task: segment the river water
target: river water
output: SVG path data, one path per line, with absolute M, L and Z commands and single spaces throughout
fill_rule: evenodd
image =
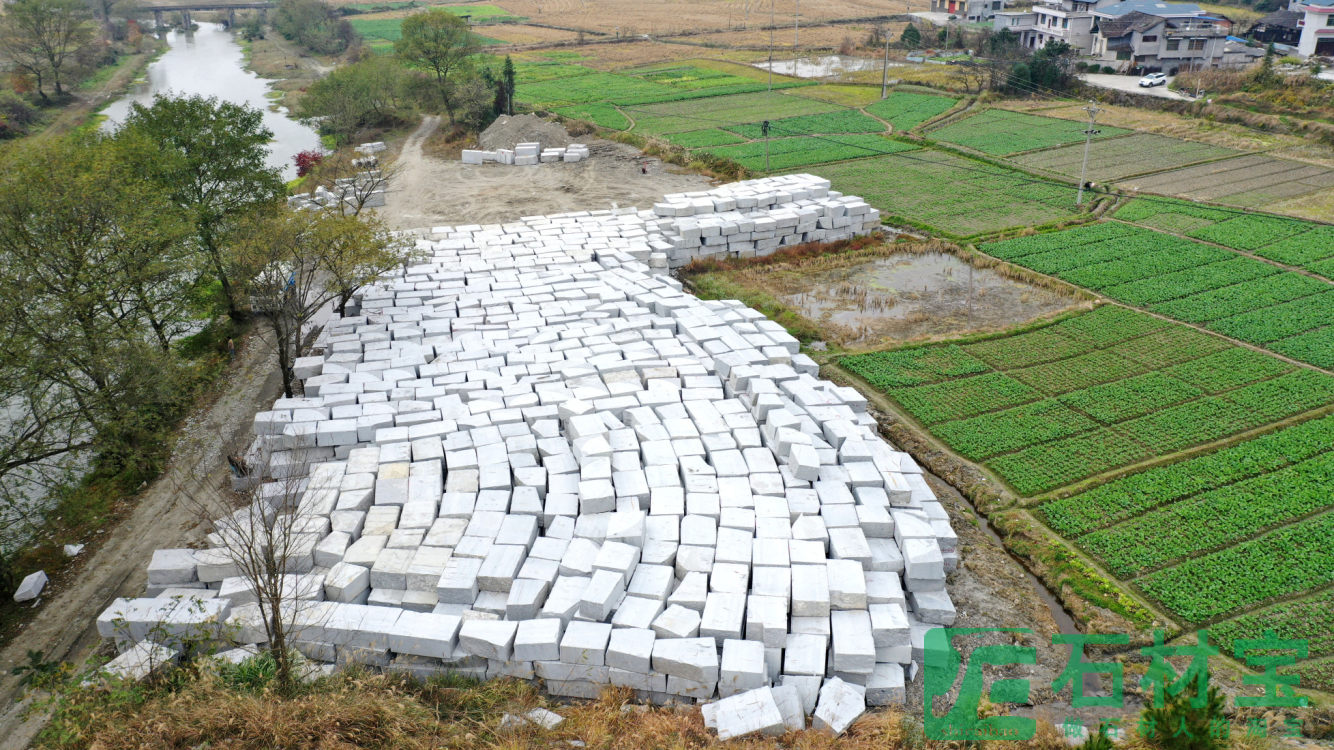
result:
M 319 147 L 320 139 L 315 131 L 281 112 L 269 109 L 272 103 L 266 96 L 270 90 L 268 82 L 245 68 L 243 51 L 230 32 L 218 23 L 199 23 L 197 31 L 188 34 L 178 30 L 169 31 L 167 39 L 170 48 L 147 68 L 146 82 L 136 85 L 134 90 L 102 111 L 107 119 L 102 128 L 112 130 L 125 120 L 133 103 L 149 105 L 156 95 L 204 95 L 262 110 L 264 124 L 274 135 L 270 147 L 269 164 L 282 170 L 285 181 L 296 177 L 293 156 L 298 152 Z

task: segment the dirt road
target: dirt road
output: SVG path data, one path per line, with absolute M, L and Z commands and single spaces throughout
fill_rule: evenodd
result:
M 469 165 L 424 155 L 422 145 L 440 124 L 440 117 L 426 117 L 420 126 L 406 141 L 395 164 L 398 171 L 392 176 L 385 205 L 378 213 L 394 228 L 402 229 L 509 221 L 522 216 L 607 208 L 613 204 L 646 208 L 667 193 L 709 189 L 711 182 L 704 176 L 673 171 L 678 168 L 652 159 L 647 176 L 640 171 L 640 151 L 626 145 L 595 138 L 583 140 L 590 146 L 590 159 L 575 163 L 554 163 L 522 168 L 497 164 Z
M 63 588 L 53 587 L 38 603 L 39 613 L 7 647 L 0 651 L 0 705 L 5 707 L 0 717 L 0 750 L 23 749 L 45 722 L 41 716 L 25 722 L 21 714 L 26 705 L 16 702 L 19 690 L 18 679 L 9 673 L 13 666 L 26 662 L 27 650 L 42 651 L 44 660 L 80 663 L 97 649 L 99 640 L 95 627 L 95 619 L 116 596 L 141 596 L 146 582 L 146 566 L 156 548 L 183 546 L 202 537 L 203 529 L 189 506 L 181 501 L 180 487 L 189 487 L 191 492 L 217 492 L 229 485 L 229 471 L 225 462 L 225 448 L 248 438 L 254 413 L 268 406 L 279 395 L 280 383 L 270 347 L 252 335 L 238 355 L 238 361 L 223 379 L 223 391 L 212 404 L 191 416 L 179 432 L 166 473 L 140 495 L 134 509 L 87 558 Z

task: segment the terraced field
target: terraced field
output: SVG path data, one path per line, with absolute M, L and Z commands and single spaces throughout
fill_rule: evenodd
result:
M 890 220 L 927 227 L 941 234 L 962 238 L 1009 228 L 1043 224 L 1067 217 L 1073 212 L 1073 189 L 1037 181 L 1012 171 L 938 151 L 924 149 L 893 155 L 826 166 L 814 171 L 833 182 L 835 189 L 861 196 L 881 210 Z
M 1334 366 L 1334 285 L 1327 279 L 1304 275 L 1212 245 L 1126 224 L 1104 223 L 981 245 L 982 252 L 1099 292 L 1114 299 L 1211 330 L 1327 369 Z M 1167 208 L 1195 213 L 1165 214 L 1154 210 L 1156 202 L 1145 201 L 1125 207 L 1117 217 L 1181 224 L 1178 215 L 1192 220 L 1193 236 L 1257 252 L 1299 258 L 1325 252 L 1331 227 L 1275 217 L 1240 215 L 1172 202 Z
M 991 109 L 928 132 L 931 138 L 978 150 L 988 154 L 1000 156 L 1084 141 L 1086 124 L 1079 122 L 996 109 Z M 1103 139 L 1132 132 L 1124 129 L 1104 126 L 1096 138 Z
M 1127 136 L 1093 141 L 1089 149 L 1088 173 L 1101 182 L 1118 180 L 1135 175 L 1158 172 L 1208 160 L 1240 155 L 1238 151 L 1202 143 L 1181 140 L 1148 133 L 1136 133 Z M 1014 158 L 1015 162 L 1026 167 L 1041 169 L 1077 179 L 1081 170 L 1084 148 L 1082 143 L 1027 153 Z
M 1200 165 L 1156 173 L 1123 181 L 1118 186 L 1136 190 L 1254 208 L 1334 187 L 1334 169 L 1256 154 L 1250 154 Z
M 1145 459 L 1204 444 L 1318 408 L 1334 401 L 1334 377 L 1303 369 L 1178 325 L 1112 305 L 1035 330 L 962 345 L 937 345 L 845 357 L 839 363 L 884 392 L 960 455 L 990 467 L 1022 496 L 1036 495 Z

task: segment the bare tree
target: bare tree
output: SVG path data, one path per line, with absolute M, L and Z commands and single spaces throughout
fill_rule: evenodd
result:
M 213 548 L 206 553 L 214 563 L 230 564 L 255 602 L 266 640 L 266 647 L 275 664 L 277 685 L 282 692 L 290 692 L 297 682 L 295 644 L 304 629 L 321 623 L 322 582 L 309 574 L 313 565 L 313 550 L 321 535 L 315 531 L 315 521 L 326 513 L 330 494 L 336 498 L 337 486 L 312 465 L 308 449 L 297 448 L 291 451 L 281 476 L 277 480 L 259 483 L 242 493 L 224 492 L 203 484 L 180 490 L 188 505 L 201 522 L 211 523 Z
M 341 150 L 325 156 L 312 171 L 310 183 L 323 186 L 339 198 L 336 208 L 337 212 L 345 216 L 360 216 L 364 210 L 378 206 L 390 182 L 400 171 L 398 164 L 382 165 L 375 156 L 358 157 Z

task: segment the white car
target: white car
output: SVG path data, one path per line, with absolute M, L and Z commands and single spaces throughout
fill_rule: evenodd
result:
M 1151 73 L 1141 78 L 1139 82 L 1139 87 L 1150 87 L 1167 84 L 1167 77 L 1165 73 L 1158 72 L 1156 73 Z

